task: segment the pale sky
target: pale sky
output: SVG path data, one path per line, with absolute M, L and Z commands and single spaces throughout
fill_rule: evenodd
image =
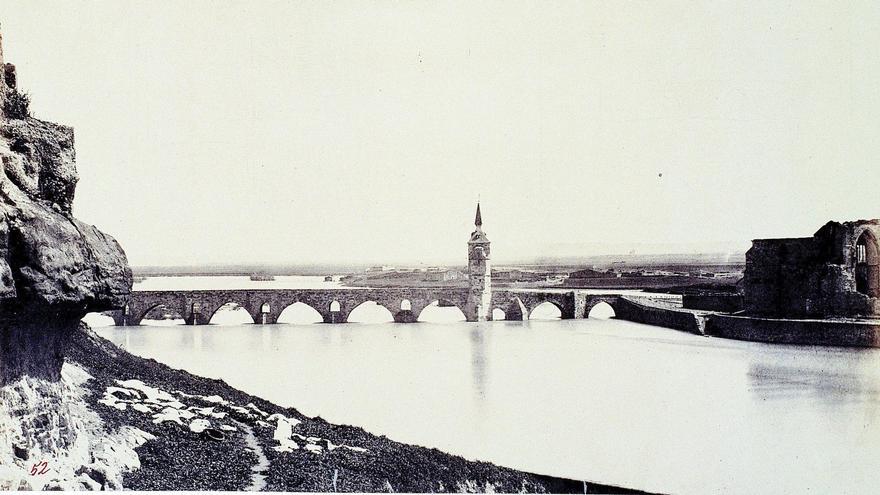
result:
M 464 263 L 476 198 L 482 198 L 483 219 L 496 262 L 549 254 L 595 254 L 648 244 L 698 249 L 711 245 L 747 247 L 753 237 L 809 236 L 827 221 L 880 217 L 880 2 L 389 2 L 151 1 L 64 2 L 1 0 L 0 9 L 6 59 L 18 66 L 20 86 L 32 95 L 34 116 L 75 127 L 80 180 L 74 207 L 76 215 L 119 239 L 133 264 L 363 262 Z

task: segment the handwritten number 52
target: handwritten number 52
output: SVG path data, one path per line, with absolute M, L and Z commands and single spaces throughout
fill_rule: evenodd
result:
M 49 470 L 47 461 L 41 461 L 41 462 L 33 464 L 30 470 L 30 475 L 34 476 L 35 475 L 40 475 L 45 474 Z

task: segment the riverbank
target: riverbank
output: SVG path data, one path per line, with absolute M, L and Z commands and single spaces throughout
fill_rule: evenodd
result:
M 231 387 L 222 381 L 203 378 L 127 353 L 87 329 L 77 333 L 67 351 L 67 362 L 85 370 L 92 378 L 82 385 L 88 390 L 84 401 L 99 415 L 108 432 L 133 427 L 152 438 L 136 448 L 140 467 L 123 475 L 122 487 L 137 490 L 234 490 L 257 489 L 274 491 L 455 492 L 596 492 L 637 493 L 624 489 L 596 483 L 534 475 L 481 462 L 473 462 L 432 449 L 402 444 L 353 426 L 333 425 L 320 418 L 308 418 L 292 408 L 284 408 Z

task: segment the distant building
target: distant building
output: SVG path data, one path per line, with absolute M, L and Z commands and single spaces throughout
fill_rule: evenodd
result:
M 546 272 L 539 272 L 514 269 L 509 270 L 493 270 L 492 275 L 497 281 L 510 282 L 527 282 L 544 281 L 549 274 Z
M 435 282 L 443 282 L 461 280 L 467 278 L 466 274 L 458 270 L 437 268 L 429 268 L 424 273 L 424 281 Z
M 569 273 L 569 278 L 576 279 L 585 279 L 608 278 L 616 278 L 620 276 L 618 274 L 611 271 L 607 272 L 590 269 L 584 269 Z
M 396 270 L 394 266 L 384 265 L 380 265 L 382 266 L 374 266 L 370 267 L 365 270 L 367 272 L 383 272 Z
M 804 318 L 811 317 L 849 317 L 880 316 L 880 250 L 877 245 L 880 234 L 880 220 L 862 220 L 844 223 L 829 222 L 811 237 L 799 238 L 754 240 L 751 248 L 746 254 L 746 265 L 743 282 L 745 309 L 749 314 L 782 317 Z
M 514 282 L 520 280 L 522 277 L 522 270 L 493 270 L 492 274 L 493 278 L 497 281 L 506 282 Z

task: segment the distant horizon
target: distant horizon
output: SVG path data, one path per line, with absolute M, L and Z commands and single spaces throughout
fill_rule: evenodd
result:
M 642 254 L 609 254 L 563 258 L 533 258 L 493 264 L 493 268 L 525 266 L 535 266 L 586 267 L 598 264 L 609 264 L 615 261 L 629 262 L 634 265 L 669 264 L 743 264 L 745 259 L 743 253 L 707 252 L 703 253 L 664 253 Z M 438 267 L 445 268 L 466 267 L 466 260 L 461 262 L 429 264 L 387 260 L 383 262 L 317 263 L 302 262 L 292 263 L 262 263 L 230 262 L 176 265 L 131 265 L 134 271 L 155 270 L 176 270 L 193 271 L 201 268 L 209 271 L 246 272 L 297 270 L 323 272 L 324 269 L 362 269 L 377 266 L 387 266 L 393 268 L 423 268 Z

